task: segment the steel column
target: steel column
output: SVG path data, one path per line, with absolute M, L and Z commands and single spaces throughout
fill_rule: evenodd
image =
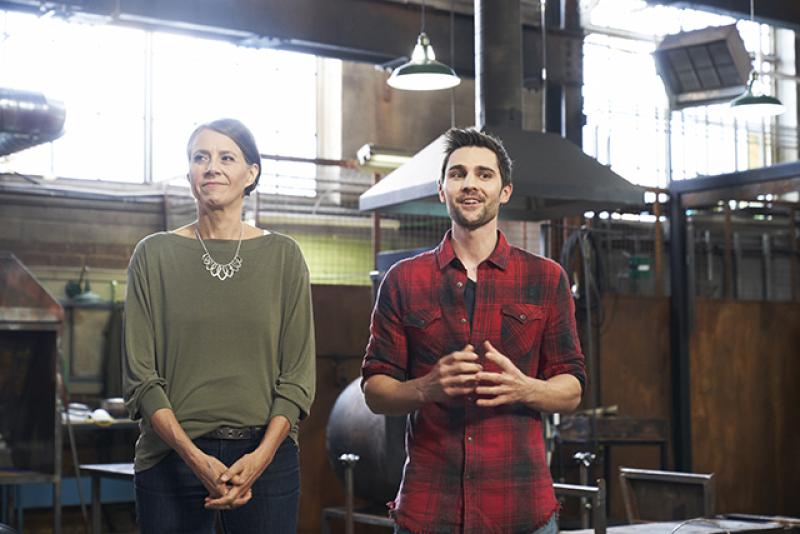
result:
M 681 194 L 673 192 L 671 196 L 670 209 L 670 275 L 672 296 L 670 302 L 670 338 L 672 358 L 673 424 L 673 444 L 675 469 L 683 471 L 692 471 L 690 385 L 689 337 L 690 331 L 690 303 L 686 259 L 687 218 L 683 207 Z

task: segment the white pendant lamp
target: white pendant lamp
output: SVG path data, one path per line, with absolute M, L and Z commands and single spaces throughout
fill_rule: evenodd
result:
M 422 91 L 448 89 L 460 85 L 460 79 L 452 68 L 436 60 L 434 51 L 429 38 L 425 32 L 425 4 L 423 0 L 421 15 L 421 30 L 411 56 L 410 61 L 393 70 L 391 75 L 387 82 L 391 87 L 403 90 Z
M 756 53 L 756 63 L 755 67 L 751 73 L 746 91 L 741 95 L 730 102 L 730 106 L 734 114 L 739 118 L 746 120 L 758 120 L 779 115 L 785 111 L 784 106 L 778 98 L 765 94 L 760 92 L 761 87 L 758 83 L 759 74 L 757 70 L 761 65 L 761 53 L 760 43 Z M 750 21 L 754 23 L 754 0 L 750 0 Z

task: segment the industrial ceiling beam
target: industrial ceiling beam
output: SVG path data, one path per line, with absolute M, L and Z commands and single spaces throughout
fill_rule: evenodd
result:
M 413 43 L 420 30 L 420 6 L 388 0 L 230 0 L 194 0 L 190 3 L 183 0 L 71 0 L 64 2 L 45 2 L 33 0 L 0 0 L 0 9 L 20 10 L 79 20 L 91 20 L 148 29 L 173 31 L 223 39 L 242 45 L 298 51 L 321 56 L 393 66 L 401 59 L 410 55 Z M 426 32 L 430 35 L 438 57 L 455 68 L 460 76 L 474 77 L 474 24 L 472 15 L 456 12 L 453 18 L 454 38 L 454 58 L 450 57 L 450 13 L 445 10 L 429 8 L 426 13 Z M 553 83 L 580 84 L 580 65 L 563 57 L 564 51 L 574 49 L 567 44 L 583 39 L 580 34 L 556 30 L 548 32 L 548 75 Z M 527 85 L 536 87 L 540 78 L 540 28 L 523 23 L 523 75 Z
M 772 0 L 755 2 L 755 19 L 763 23 L 800 30 L 800 3 L 796 0 Z M 697 9 L 711 11 L 741 19 L 750 19 L 750 0 L 646 0 L 651 4 L 660 4 L 686 8 Z

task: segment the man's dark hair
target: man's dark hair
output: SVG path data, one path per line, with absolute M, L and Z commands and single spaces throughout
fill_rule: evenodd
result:
M 261 157 L 253 135 L 249 129 L 241 122 L 235 119 L 225 118 L 202 124 L 195 129 L 190 136 L 187 146 L 187 156 L 191 161 L 191 151 L 194 140 L 199 133 L 204 130 L 211 130 L 229 137 L 242 150 L 246 163 L 250 165 L 254 164 L 258 165 L 258 173 L 253 183 L 243 190 L 246 197 L 256 188 L 259 181 L 261 173 Z
M 448 161 L 453 152 L 460 148 L 472 146 L 486 148 L 492 151 L 496 156 L 503 186 L 512 184 L 512 161 L 501 141 L 496 137 L 473 128 L 451 128 L 445 134 L 445 152 L 440 179 L 440 184 L 444 181 L 446 174 Z

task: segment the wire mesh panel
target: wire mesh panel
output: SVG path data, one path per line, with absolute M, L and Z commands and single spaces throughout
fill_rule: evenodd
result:
M 668 278 L 666 250 L 660 250 L 660 260 L 656 253 L 656 224 L 648 222 L 616 220 L 609 217 L 602 218 L 596 217 L 588 220 L 589 224 L 586 231 L 590 246 L 589 254 L 595 283 L 601 292 L 642 295 L 651 296 L 668 292 L 667 283 Z M 558 250 L 559 257 L 553 258 L 560 261 L 572 278 L 574 284 L 581 284 L 579 279 L 582 275 L 582 254 L 578 241 L 574 239 L 581 230 L 579 226 L 566 226 L 557 222 L 551 222 L 544 225 L 543 229 L 552 242 L 554 235 L 562 240 L 563 246 Z M 661 273 L 656 269 L 660 264 Z
M 373 184 L 373 176 L 355 169 L 334 165 L 316 165 L 309 163 L 275 166 L 280 172 L 265 174 L 259 186 L 259 194 L 247 206 L 248 216 L 262 228 L 288 235 L 297 241 L 309 267 L 312 284 L 370 285 L 369 275 L 373 262 L 372 238 L 373 220 L 371 214 L 357 211 L 358 196 Z
M 790 223 L 786 210 L 779 207 L 755 211 L 749 208 L 733 210 L 727 223 L 721 213 L 724 208 L 717 208 L 695 211 L 689 220 L 687 232 L 688 262 L 690 266 L 690 283 L 693 295 L 710 298 L 732 298 L 744 300 L 788 301 L 794 299 L 797 292 L 798 266 L 797 247 L 791 241 L 796 238 L 797 226 Z
M 358 208 L 358 198 L 380 177 L 356 168 L 353 163 L 311 160 L 292 166 L 268 166 L 257 193 L 247 198 L 244 218 L 264 228 L 288 235 L 297 241 L 305 256 L 313 284 L 371 285 L 370 272 L 376 268 L 376 254 L 383 252 L 416 250 L 436 247 L 451 224 L 448 217 L 362 212 Z M 731 202 L 732 217 L 726 223 L 725 204 L 690 210 L 687 225 L 687 261 L 690 294 L 710 298 L 728 298 L 783 301 L 798 298 L 800 281 L 796 209 L 777 204 L 767 206 L 762 202 L 757 213 L 750 209 L 754 202 Z M 599 212 L 583 219 L 592 245 L 591 255 L 598 287 L 612 293 L 648 296 L 669 295 L 669 220 L 646 212 L 635 214 Z M 580 250 L 566 250 L 567 258 L 561 257 L 563 247 L 581 228 L 577 223 L 512 221 L 500 219 L 499 226 L 511 244 L 537 254 L 548 255 L 555 249 L 558 261 L 578 261 Z M 186 197 L 169 196 L 165 211 L 166 226 L 171 229 L 194 219 L 194 205 L 187 191 Z M 567 268 L 574 285 L 579 285 L 580 268 L 577 264 Z

